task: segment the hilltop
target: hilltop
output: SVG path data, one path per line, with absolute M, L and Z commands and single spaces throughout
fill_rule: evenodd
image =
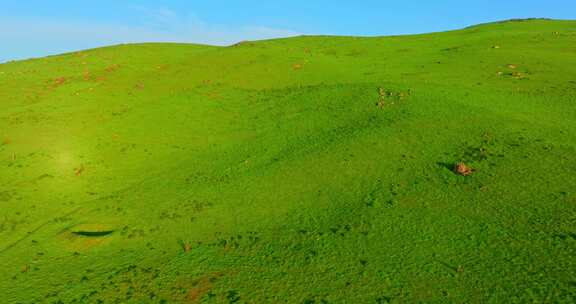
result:
M 9 303 L 396 303 L 573 302 L 576 297 L 576 190 L 576 21 L 530 20 L 487 24 L 450 32 L 390 37 L 349 37 L 309 36 L 242 43 L 228 47 L 159 43 L 120 45 L 0 65 L 0 298 Z M 453 169 L 461 161 L 473 171 L 467 176 L 456 174 Z

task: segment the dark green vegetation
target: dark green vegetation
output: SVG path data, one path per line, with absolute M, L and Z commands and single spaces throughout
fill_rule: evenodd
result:
M 0 65 L 0 296 L 2 303 L 408 303 L 420 302 L 489 303 L 572 303 L 576 298 L 576 21 L 533 21 L 490 24 L 444 33 L 382 38 L 308 37 L 244 43 L 230 47 L 163 44 L 124 45 Z M 460 160 L 475 170 L 468 176 L 453 174 L 453 165 Z

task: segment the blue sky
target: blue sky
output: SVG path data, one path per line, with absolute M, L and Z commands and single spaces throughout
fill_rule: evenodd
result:
M 513 18 L 544 17 L 559 19 L 576 19 L 576 0 L 478 0 L 474 1 L 438 0 L 403 0 L 399 1 L 347 0 L 293 0 L 289 1 L 279 0 L 270 1 L 260 0 L 207 0 L 203 1 L 163 0 L 97 0 L 93 1 L 65 0 L 0 0 L 0 62 L 10 60 L 42 56 L 112 44 L 138 42 L 184 42 L 226 45 L 240 41 L 292 36 L 302 34 L 359 35 L 367 36 L 418 33 L 455 29 L 479 23 Z

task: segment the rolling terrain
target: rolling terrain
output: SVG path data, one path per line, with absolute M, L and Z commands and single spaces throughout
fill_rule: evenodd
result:
M 574 303 L 576 296 L 576 21 L 517 20 L 480 25 L 450 32 L 390 37 L 346 37 L 314 36 L 241 43 L 229 47 L 177 44 L 120 45 L 0 65 L 0 296 L 2 303 L 547 303 Z M 452 168 L 461 161 L 474 170 L 467 176 L 456 174 Z

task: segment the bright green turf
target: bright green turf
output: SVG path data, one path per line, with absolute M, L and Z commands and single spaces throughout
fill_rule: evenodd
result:
M 377 303 L 572 303 L 576 296 L 576 21 L 532 21 L 487 24 L 458 31 L 410 36 L 370 38 L 342 37 L 303 37 L 247 43 L 231 47 L 166 44 L 123 45 L 0 65 L 0 303 Z M 450 171 L 456 161 L 464 161 L 477 170 L 466 178 Z M 379 98 L 379 88 L 393 95 Z

